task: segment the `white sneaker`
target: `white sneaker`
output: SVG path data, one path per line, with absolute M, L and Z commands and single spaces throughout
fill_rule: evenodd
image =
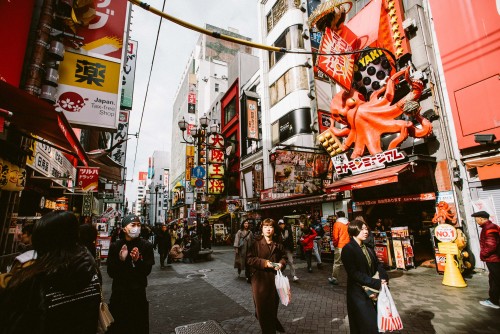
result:
M 481 305 L 495 309 L 500 309 L 500 306 L 495 304 L 489 300 L 485 300 L 483 301 L 479 301 L 479 302 Z
M 299 280 L 299 278 L 297 276 L 293 276 L 293 281 L 295 282 Z

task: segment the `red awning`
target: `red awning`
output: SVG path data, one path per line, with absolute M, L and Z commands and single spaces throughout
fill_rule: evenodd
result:
M 71 126 L 63 113 L 55 111 L 54 106 L 20 89 L 0 80 L 0 107 L 14 113 L 10 119 L 10 127 L 13 127 L 29 136 L 32 134 L 40 137 L 60 148 L 64 151 L 69 152 L 80 159 L 80 160 L 86 167 L 88 164 L 88 158 Z
M 278 201 L 268 202 L 260 204 L 260 209 L 269 209 L 294 206 L 305 205 L 327 202 L 336 200 L 336 195 L 314 195 L 316 196 L 311 196 Z
M 478 176 L 481 181 L 496 179 L 500 178 L 500 155 L 496 155 L 498 156 L 494 156 L 478 158 L 465 161 L 466 168 L 468 169 L 477 168 Z
M 387 168 L 354 176 L 346 177 L 327 186 L 325 188 L 326 193 L 330 193 L 376 186 L 398 182 L 398 175 L 406 171 L 410 164 L 406 162 L 405 164 Z

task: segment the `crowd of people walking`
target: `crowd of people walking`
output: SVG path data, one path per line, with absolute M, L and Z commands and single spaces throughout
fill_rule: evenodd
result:
M 55 211 L 44 216 L 35 224 L 23 225 L 19 246 L 20 253 L 15 259 L 9 272 L 0 274 L 0 333 L 96 333 L 102 297 L 102 274 L 96 259 L 96 229 L 90 224 L 79 224 L 74 214 L 66 211 Z M 113 281 L 109 307 L 114 320 L 107 333 L 149 333 L 149 304 L 146 293 L 148 278 L 154 264 L 154 250 L 158 250 L 161 269 L 167 264 L 180 261 L 193 262 L 202 248 L 211 248 L 211 233 L 203 232 L 210 225 L 204 224 L 198 229 L 196 225 L 189 228 L 161 225 L 152 238 L 149 230 L 145 232 L 139 216 L 129 215 L 123 218 L 108 252 L 106 272 Z M 319 247 L 318 238 L 321 234 L 320 227 L 304 215 L 298 219 L 299 229 L 294 232 L 291 226 L 283 219 L 276 221 L 267 217 L 255 227 L 250 220 L 243 220 L 234 237 L 235 266 L 239 278 L 242 273 L 251 287 L 256 317 L 263 333 L 286 332 L 278 318 L 279 296 L 275 284 L 276 273 L 288 269 L 293 282 L 299 282 L 294 259 L 295 246 L 299 254 L 303 254 L 309 274 L 313 271 L 312 260 Z M 350 333 L 378 333 L 376 301 L 381 288 L 389 282 L 388 275 L 374 253 L 368 224 L 360 217 L 350 222 L 340 210 L 335 217 L 331 234 L 334 254 L 330 284 L 338 284 L 340 271 L 343 266 L 347 275 L 346 301 Z M 490 297 L 479 304 L 492 308 L 498 308 L 499 285 L 497 267 L 500 229 L 489 221 L 489 213 L 481 211 L 473 215 L 481 229 L 481 257 L 487 264 L 490 271 Z M 321 257 L 316 257 L 318 270 L 322 268 Z M 197 235 L 199 231 L 203 234 L 200 241 Z M 378 221 L 376 228 L 383 228 Z

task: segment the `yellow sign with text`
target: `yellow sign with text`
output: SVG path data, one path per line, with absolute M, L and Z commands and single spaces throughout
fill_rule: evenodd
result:
M 59 82 L 61 84 L 111 93 L 117 93 L 120 74 L 120 63 L 109 61 L 102 59 L 72 52 L 67 51 L 61 64 L 59 70 L 60 77 Z

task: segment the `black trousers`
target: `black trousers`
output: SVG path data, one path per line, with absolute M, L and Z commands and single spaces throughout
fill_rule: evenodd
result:
M 113 291 L 110 300 L 110 311 L 114 319 L 114 322 L 107 333 L 118 334 L 128 333 L 139 334 L 149 334 L 149 303 L 146 297 L 146 291 L 144 287 L 143 289 L 138 289 Z
M 489 271 L 489 300 L 493 303 L 500 306 L 499 302 L 500 294 L 500 262 L 486 262 L 487 267 Z

